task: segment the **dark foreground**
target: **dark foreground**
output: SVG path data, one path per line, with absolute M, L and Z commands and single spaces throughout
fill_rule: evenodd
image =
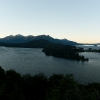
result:
M 74 79 L 73 75 L 69 74 L 65 75 L 65 76 L 61 74 L 54 74 L 48 78 L 41 73 L 34 76 L 32 76 L 29 74 L 21 76 L 21 75 L 13 70 L 4 71 L 0 66 L 0 100 L 100 100 L 100 83 L 92 83 L 87 85 L 83 85 L 76 82 Z

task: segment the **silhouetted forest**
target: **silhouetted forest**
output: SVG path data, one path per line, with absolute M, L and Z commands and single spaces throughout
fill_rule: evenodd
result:
M 0 43 L 0 46 L 10 47 L 14 47 L 25 48 L 42 48 L 53 45 L 59 45 L 55 43 L 53 43 L 43 39 L 38 39 L 40 40 L 36 40 L 25 43 Z
M 94 49 L 90 48 L 84 51 L 87 52 L 96 52 L 100 53 L 100 49 Z
M 88 61 L 89 59 L 84 57 L 83 55 L 79 55 L 79 52 L 84 52 L 84 49 L 82 48 L 78 48 L 74 46 L 66 45 L 54 45 L 46 47 L 42 50 L 46 55 L 51 56 L 49 55 L 53 56 L 63 58 L 75 60 L 80 61 Z
M 9 70 L 5 71 L 0 66 L 0 100 L 100 100 L 100 83 L 92 83 L 87 85 L 83 85 L 78 83 L 74 80 L 74 78 L 72 74 L 62 75 L 64 74 L 54 74 L 48 78 L 43 74 L 42 73 L 32 76 L 30 74 L 24 75 L 23 76 L 18 73 L 17 72 L 13 70 Z

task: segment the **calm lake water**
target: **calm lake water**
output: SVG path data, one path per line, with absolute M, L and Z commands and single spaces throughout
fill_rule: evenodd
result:
M 81 53 L 81 55 L 85 55 L 84 56 L 89 58 L 89 62 L 81 62 L 70 60 L 59 58 L 54 57 L 50 56 L 46 56 L 42 51 L 42 49 L 24 48 L 12 48 L 0 47 L 0 66 L 2 66 L 2 68 L 6 70 L 13 69 L 23 75 L 24 74 L 29 74 L 33 75 L 41 73 L 43 73 L 47 76 L 49 76 L 53 74 L 53 73 L 60 74 L 73 74 L 75 78 L 75 80 L 81 83 L 85 84 L 93 82 L 100 82 L 100 53 L 88 53 L 90 52 Z

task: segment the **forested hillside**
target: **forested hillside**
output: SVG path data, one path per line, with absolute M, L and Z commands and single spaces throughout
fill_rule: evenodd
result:
M 0 67 L 0 100 L 100 100 L 100 83 L 93 83 L 86 85 L 79 84 L 79 83 L 75 81 L 73 75 L 69 74 L 65 75 L 61 74 L 54 74 L 48 78 L 42 73 L 32 76 L 30 74 L 24 75 L 23 76 L 13 70 L 8 70 L 6 71 Z

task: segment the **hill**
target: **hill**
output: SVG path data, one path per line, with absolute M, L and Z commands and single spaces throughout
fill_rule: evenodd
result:
M 34 36 L 30 35 L 28 36 L 24 36 L 19 34 L 14 36 L 12 35 L 2 38 L 0 38 L 0 42 L 5 43 L 26 43 L 36 40 L 43 39 L 53 43 L 59 43 L 65 45 L 75 45 L 79 44 L 77 43 L 76 42 L 65 39 L 56 39 L 48 35 L 42 35 Z
M 14 36 L 12 35 L 10 35 L 3 38 L 0 38 L 0 42 L 7 43 L 24 43 L 32 41 L 34 38 L 35 37 L 31 35 L 27 36 L 24 36 L 19 34 Z
M 28 48 L 43 48 L 48 46 L 61 45 L 63 44 L 59 44 L 53 43 L 43 39 L 37 39 L 39 40 L 35 40 L 25 43 L 6 43 L 0 42 L 0 46 L 11 47 L 15 47 Z

